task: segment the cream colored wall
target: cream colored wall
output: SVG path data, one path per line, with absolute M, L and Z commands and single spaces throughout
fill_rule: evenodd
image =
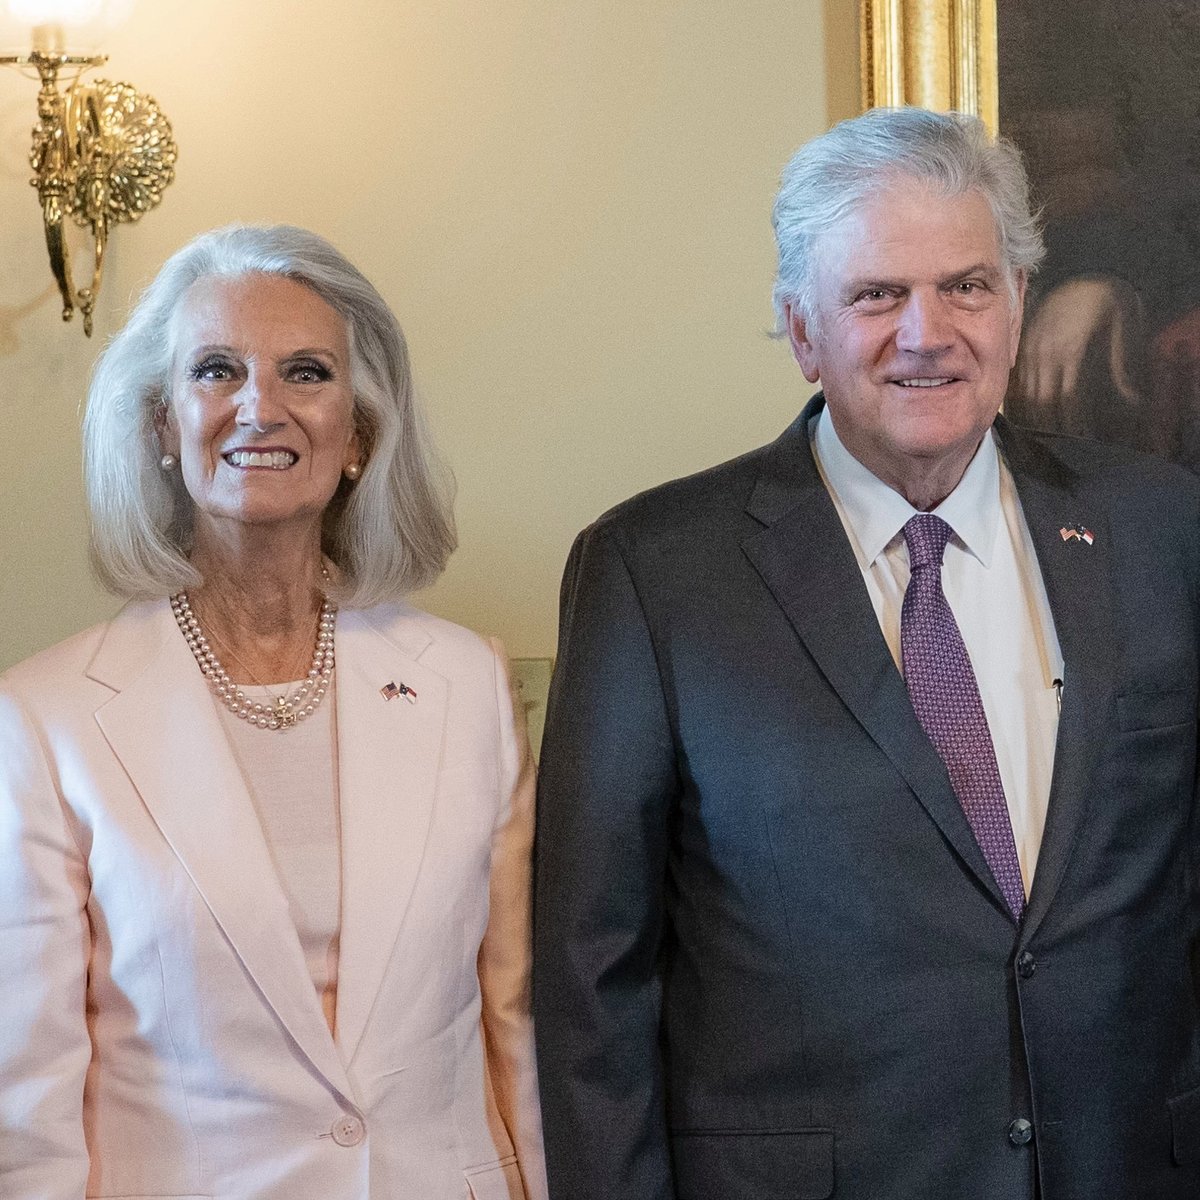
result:
M 36 87 L 7 70 L 0 82 L 0 669 L 114 610 L 88 577 L 78 442 L 79 407 L 95 352 L 123 320 L 131 297 L 167 255 L 196 232 L 233 220 L 297 222 L 326 234 L 368 273 L 402 319 L 436 435 L 457 473 L 460 546 L 444 579 L 421 600 L 434 611 L 502 636 L 515 656 L 553 653 L 559 571 L 575 532 L 611 504 L 652 483 L 714 463 L 775 436 L 808 393 L 784 346 L 767 339 L 772 258 L 768 208 L 779 169 L 793 147 L 854 110 L 858 96 L 855 0 L 342 0 L 338 3 L 224 0 L 160 6 L 141 0 L 127 28 L 109 40 L 107 77 L 126 79 L 155 96 L 172 120 L 181 149 L 177 180 L 156 212 L 115 234 L 93 342 L 58 322 L 25 155 Z

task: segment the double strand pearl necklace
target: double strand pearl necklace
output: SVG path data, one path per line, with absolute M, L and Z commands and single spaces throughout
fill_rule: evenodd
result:
M 286 730 L 311 716 L 327 692 L 334 669 L 334 631 L 337 608 L 327 597 L 323 599 L 320 612 L 315 650 L 307 676 L 293 695 L 276 696 L 272 706 L 252 701 L 231 679 L 209 644 L 190 605 L 186 592 L 182 591 L 171 598 L 172 612 L 202 673 L 223 705 L 236 716 L 259 728 L 273 730 Z M 328 582 L 328 573 L 323 571 L 323 576 Z

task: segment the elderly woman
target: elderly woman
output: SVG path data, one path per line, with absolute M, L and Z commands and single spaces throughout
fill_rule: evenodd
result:
M 104 583 L 131 601 L 116 617 L 14 668 L 0 682 L 0 1195 L 14 1197 L 220 1197 L 224 1200 L 536 1200 L 546 1195 L 528 997 L 531 763 L 498 647 L 406 605 L 403 596 L 437 576 L 455 541 L 447 503 L 413 400 L 404 336 L 374 287 L 326 241 L 296 228 L 234 227 L 201 236 L 169 261 L 98 363 L 84 430 L 95 564 Z

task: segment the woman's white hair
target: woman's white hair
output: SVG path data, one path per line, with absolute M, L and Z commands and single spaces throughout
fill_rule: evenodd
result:
M 786 332 L 785 304 L 811 320 L 816 316 L 815 275 L 820 238 L 877 193 L 900 180 L 913 179 L 932 185 L 951 197 L 978 190 L 992 209 L 1011 290 L 1015 298 L 1018 276 L 1032 274 L 1045 253 L 1037 215 L 1031 211 L 1028 180 L 1017 148 L 1004 138 L 992 139 L 980 118 L 958 113 L 937 113 L 919 108 L 878 108 L 844 121 L 802 147 L 785 167 L 772 216 L 779 255 L 774 294 L 778 333 Z
M 406 341 L 393 313 L 371 283 L 328 241 L 299 227 L 234 225 L 200 235 L 170 258 L 140 298 L 124 328 L 112 340 L 98 361 L 89 392 L 84 423 L 85 476 L 92 517 L 92 561 L 106 588 L 130 599 L 164 596 L 201 584 L 200 575 L 189 562 L 193 507 L 178 471 L 162 471 L 154 409 L 170 403 L 174 315 L 189 287 L 204 277 L 236 278 L 257 273 L 290 278 L 311 289 L 344 318 L 348 330 L 355 423 L 366 462 L 360 479 L 353 485 L 343 479 L 324 516 L 322 548 L 343 574 L 336 596 L 346 606 L 361 607 L 398 598 L 435 580 L 456 544 L 452 513 L 452 480 L 433 447 L 415 402 Z

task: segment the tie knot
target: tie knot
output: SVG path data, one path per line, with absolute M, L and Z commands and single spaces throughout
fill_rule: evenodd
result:
M 905 524 L 903 531 L 908 550 L 911 570 L 929 566 L 941 567 L 945 548 L 953 532 L 947 522 L 934 514 L 922 513 L 913 517 Z

